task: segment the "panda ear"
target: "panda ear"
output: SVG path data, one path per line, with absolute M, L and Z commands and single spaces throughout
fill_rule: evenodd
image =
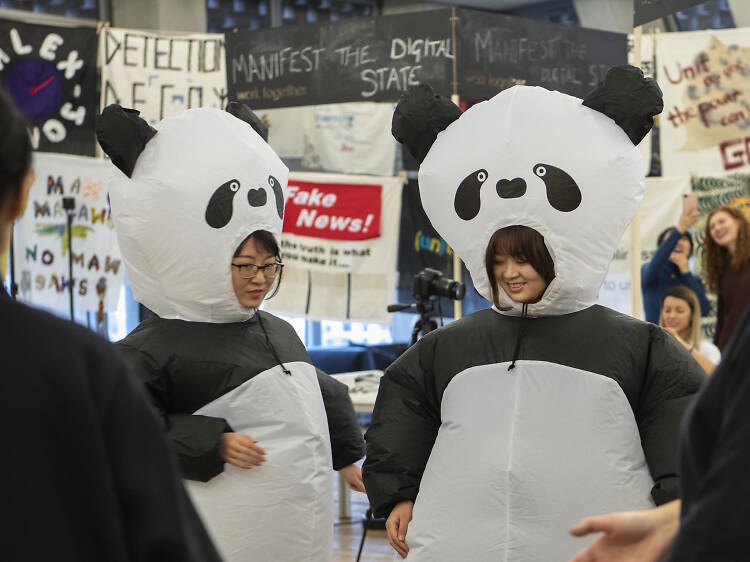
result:
M 97 120 L 96 127 L 96 135 L 101 148 L 121 171 L 130 177 L 139 156 L 149 141 L 157 134 L 156 130 L 140 117 L 137 110 L 124 108 L 116 104 L 112 104 L 105 108 Z
M 461 116 L 461 110 L 448 99 L 436 94 L 431 87 L 425 84 L 421 84 L 412 88 L 402 96 L 395 110 L 392 121 L 392 134 L 397 141 L 405 145 L 414 158 L 421 164 L 435 141 L 438 134 Z
M 268 142 L 268 128 L 263 123 L 261 119 L 246 105 L 235 101 L 230 101 L 227 106 L 226 111 L 232 115 L 247 123 L 262 137 L 264 141 Z
M 663 110 L 662 92 L 654 79 L 644 77 L 643 73 L 640 69 L 630 65 L 624 65 L 611 68 L 607 73 L 604 80 L 583 100 L 583 105 L 603 113 L 615 121 L 626 133 L 634 145 L 638 145 L 651 129 L 653 125 L 653 118 Z

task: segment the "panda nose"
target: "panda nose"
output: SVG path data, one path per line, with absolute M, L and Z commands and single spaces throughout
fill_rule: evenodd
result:
M 496 191 L 501 198 L 508 199 L 521 197 L 525 194 L 527 185 L 524 179 L 520 178 L 515 178 L 511 180 L 505 179 L 499 180 L 496 185 Z

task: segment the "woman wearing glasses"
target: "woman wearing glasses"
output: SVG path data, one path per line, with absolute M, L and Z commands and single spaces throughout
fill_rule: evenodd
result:
M 230 103 L 228 110 L 194 109 L 164 120 L 153 129 L 134 112 L 113 105 L 103 111 L 97 129 L 100 145 L 124 175 L 108 184 L 114 224 L 135 298 L 154 312 L 120 343 L 149 392 L 175 450 L 190 495 L 226 561 L 331 562 L 333 533 L 333 494 L 331 469 L 339 470 L 353 488 L 363 491 L 361 472 L 354 463 L 364 455 L 363 440 L 346 386 L 314 368 L 299 337 L 288 323 L 258 308 L 279 286 L 283 267 L 279 249 L 288 171 L 264 140 L 259 121 L 247 108 Z

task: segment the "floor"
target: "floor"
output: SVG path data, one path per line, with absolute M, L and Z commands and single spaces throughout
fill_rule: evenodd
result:
M 355 562 L 362 535 L 362 528 L 361 521 L 368 507 L 366 495 L 355 492 L 351 492 L 351 512 L 352 516 L 350 520 L 338 520 L 338 507 L 337 486 L 334 486 L 335 494 L 334 512 L 336 515 L 334 531 L 333 562 Z M 384 530 L 368 530 L 362 555 L 361 562 L 393 562 L 395 552 L 389 544 Z

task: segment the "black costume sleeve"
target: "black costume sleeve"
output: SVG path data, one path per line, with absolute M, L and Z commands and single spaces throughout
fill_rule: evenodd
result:
M 347 385 L 340 382 L 320 370 L 316 369 L 327 417 L 332 453 L 333 470 L 339 470 L 361 459 L 364 455 L 364 442 L 349 394 Z
M 737 333 L 719 367 L 714 373 L 692 411 L 690 421 L 693 431 L 686 432 L 682 452 L 683 464 L 688 463 L 697 475 L 689 492 L 690 500 L 683 502 L 680 528 L 668 558 L 668 562 L 739 561 L 750 560 L 750 547 L 747 536 L 750 519 L 750 479 L 747 474 L 750 463 L 750 416 L 747 411 L 750 397 L 750 315 L 747 315 L 743 325 Z
M 145 350 L 134 348 L 126 344 L 119 344 L 121 352 L 128 357 L 138 377 L 144 384 L 149 393 L 152 402 L 162 422 L 162 427 L 173 445 L 183 477 L 193 480 L 207 481 L 224 471 L 224 461 L 218 453 L 223 433 L 233 431 L 225 419 L 220 418 L 182 413 L 171 413 L 170 406 L 168 364 L 162 365 Z
M 387 369 L 381 380 L 371 425 L 366 434 L 367 454 L 364 465 L 363 476 L 373 514 L 377 517 L 387 517 L 396 503 L 406 500 L 415 501 L 419 490 L 421 479 L 440 427 L 439 402 L 435 394 L 434 381 L 428 369 L 424 369 L 419 354 L 433 342 L 421 340 Z
M 147 562 L 220 561 L 219 557 L 180 481 L 177 468 L 142 391 L 131 378 L 121 361 L 113 364 L 113 371 L 119 370 L 109 399 L 102 405 L 102 433 L 106 435 L 113 478 L 117 486 L 128 549 L 127 559 Z
M 704 371 L 679 343 L 667 332 L 652 324 L 647 369 L 636 415 L 644 452 L 654 483 L 651 496 L 658 506 L 680 497 L 678 462 L 679 431 L 682 419 L 697 391 L 706 379 Z

